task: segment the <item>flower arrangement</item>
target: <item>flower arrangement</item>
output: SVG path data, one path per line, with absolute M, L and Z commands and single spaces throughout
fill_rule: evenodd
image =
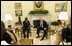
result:
M 30 11 L 29 14 L 48 14 L 50 12 L 47 10 L 33 10 L 35 11 Z

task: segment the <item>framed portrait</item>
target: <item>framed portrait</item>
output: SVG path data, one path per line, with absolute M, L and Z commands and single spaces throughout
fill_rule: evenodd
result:
M 22 9 L 22 3 L 15 3 L 15 9 Z
M 44 6 L 44 2 L 42 1 L 34 1 L 34 10 L 43 10 Z
M 67 11 L 67 3 L 59 3 L 55 4 L 55 12 L 58 12 Z
M 16 10 L 15 13 L 16 16 L 22 16 L 22 10 Z

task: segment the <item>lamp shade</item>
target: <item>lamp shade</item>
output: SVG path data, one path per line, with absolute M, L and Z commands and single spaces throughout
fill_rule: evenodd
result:
M 60 12 L 58 19 L 61 20 L 67 20 L 68 19 L 68 15 L 67 12 Z
M 12 18 L 11 14 L 6 14 L 5 16 L 5 20 L 12 20 Z

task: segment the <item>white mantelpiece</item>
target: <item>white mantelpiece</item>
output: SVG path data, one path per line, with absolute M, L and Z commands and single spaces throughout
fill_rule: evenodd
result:
M 33 25 L 33 20 L 37 20 L 41 18 L 41 17 L 45 20 L 49 22 L 49 15 L 47 14 L 33 14 L 35 15 L 30 15 L 30 19 Z

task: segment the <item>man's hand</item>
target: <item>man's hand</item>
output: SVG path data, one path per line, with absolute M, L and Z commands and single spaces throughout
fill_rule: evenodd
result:
M 34 25 L 30 25 L 30 27 L 34 27 Z
M 34 25 L 31 26 L 34 27 Z
M 46 30 L 46 28 L 43 29 Z

